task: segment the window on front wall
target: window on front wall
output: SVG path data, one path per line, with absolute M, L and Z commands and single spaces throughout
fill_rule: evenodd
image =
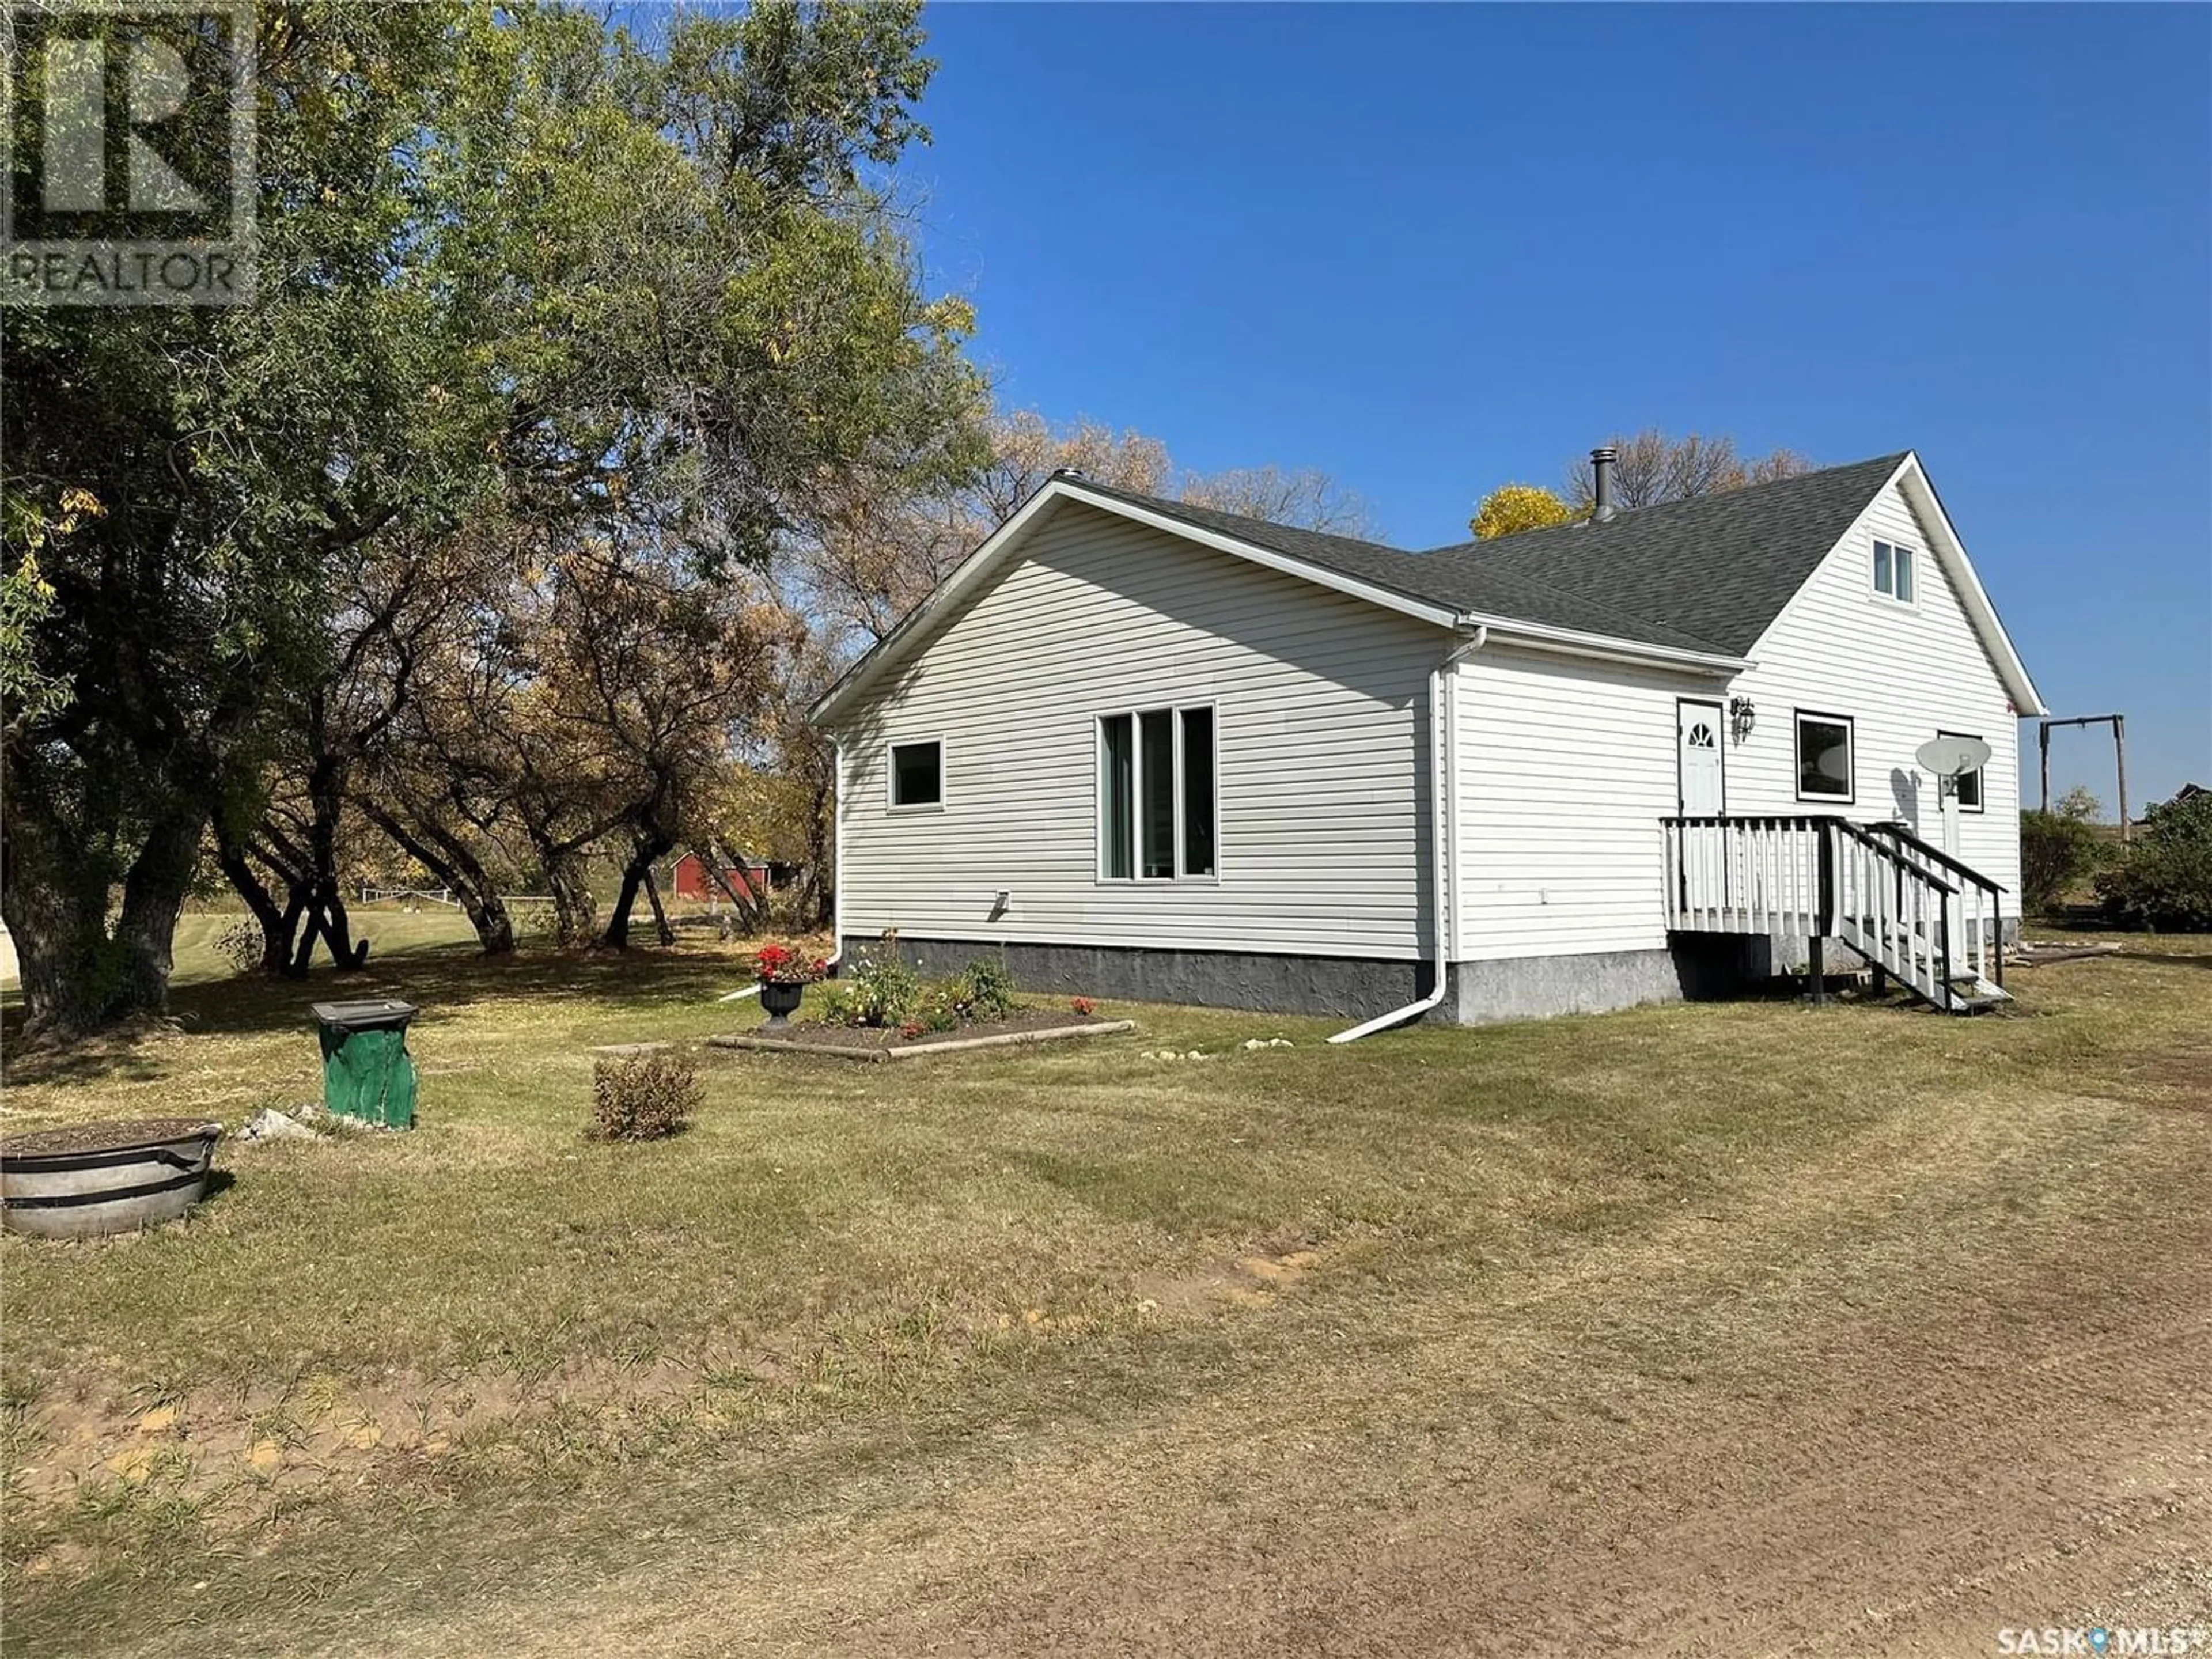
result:
M 1960 775 L 1955 781 L 1956 796 L 1960 811 L 1980 812 L 1984 808 L 1984 769 L 1978 768 L 1971 772 Z M 1980 742 L 1976 734 L 1939 731 L 1938 737 L 1966 737 Z
M 1802 799 L 1850 803 L 1855 797 L 1852 723 L 1849 718 L 1802 712 L 1796 716 L 1797 794 Z
M 1107 880 L 1163 880 L 1211 878 L 1216 874 L 1216 764 L 1213 708 L 1204 705 L 1138 710 L 1102 715 L 1098 721 L 1099 874 Z
M 940 806 L 943 799 L 942 741 L 933 740 L 895 744 L 890 750 L 890 805 L 895 808 Z
M 1880 540 L 1874 543 L 1874 586 L 1875 592 L 1908 605 L 1913 601 L 1916 555 L 1914 549 Z

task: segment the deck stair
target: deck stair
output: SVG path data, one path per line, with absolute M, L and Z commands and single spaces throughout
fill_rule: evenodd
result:
M 1824 976 L 1824 942 L 1838 941 L 1873 970 L 1878 983 L 1892 980 L 1922 1001 L 1945 1012 L 1973 1013 L 2009 999 L 2003 988 L 2002 891 L 2000 885 L 1896 823 L 1859 823 L 1831 814 L 1765 817 L 1682 817 L 1662 819 L 1668 927 L 1674 931 L 1802 937 L 1808 941 L 1816 994 Z

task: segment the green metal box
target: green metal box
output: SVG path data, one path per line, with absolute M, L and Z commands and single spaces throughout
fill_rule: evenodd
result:
M 319 1025 L 324 1066 L 325 1106 L 331 1114 L 382 1127 L 406 1128 L 413 1124 L 416 1091 L 416 1071 L 405 1047 L 405 1029 L 419 1012 L 415 1006 L 398 1000 L 380 1000 L 312 1005 Z

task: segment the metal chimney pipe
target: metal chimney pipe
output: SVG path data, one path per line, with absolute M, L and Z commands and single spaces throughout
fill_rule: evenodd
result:
M 1590 454 L 1593 467 L 1595 506 L 1593 516 L 1595 522 L 1607 522 L 1614 517 L 1617 510 L 1613 500 L 1613 467 L 1617 459 L 1617 451 L 1610 446 L 1595 448 Z

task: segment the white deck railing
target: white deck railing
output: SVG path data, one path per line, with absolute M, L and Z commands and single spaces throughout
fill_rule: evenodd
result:
M 2001 888 L 1896 824 L 1861 825 L 1829 814 L 1760 817 L 1687 817 L 1662 819 L 1666 911 L 1670 930 L 1839 939 L 1878 969 L 1895 976 L 1928 1000 L 1948 1010 L 1977 994 L 1986 996 L 2002 985 Z

